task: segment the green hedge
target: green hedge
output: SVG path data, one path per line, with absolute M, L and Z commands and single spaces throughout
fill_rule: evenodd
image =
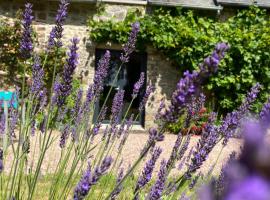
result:
M 255 105 L 254 110 L 258 109 L 267 96 L 270 88 L 270 27 L 269 16 L 265 10 L 254 7 L 248 9 L 239 11 L 236 15 L 225 22 L 221 22 L 212 17 L 203 17 L 191 11 L 184 11 L 181 9 L 172 9 L 168 10 L 160 9 L 155 10 L 152 14 L 143 16 L 134 12 L 129 13 L 123 22 L 117 22 L 111 21 L 99 22 L 92 19 L 89 20 L 90 34 L 90 38 L 99 43 L 110 41 L 117 43 L 123 43 L 127 40 L 130 24 L 135 21 L 139 21 L 141 25 L 141 29 L 138 41 L 138 49 L 144 49 L 145 45 L 149 44 L 162 52 L 179 66 L 179 75 L 185 70 L 196 69 L 198 65 L 213 49 L 216 43 L 223 41 L 229 43 L 232 48 L 222 63 L 217 75 L 209 80 L 204 87 L 205 91 L 214 103 L 214 109 L 222 113 L 230 111 L 238 106 L 251 86 L 257 82 L 263 84 L 264 88 L 259 100 Z

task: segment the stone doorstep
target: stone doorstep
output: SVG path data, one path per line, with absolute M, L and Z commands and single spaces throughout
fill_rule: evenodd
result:
M 140 125 L 136 124 L 131 126 L 133 127 L 129 130 L 133 132 L 131 133 L 145 133 L 143 134 L 147 133 L 147 130 L 149 130 L 145 128 Z M 100 128 L 100 130 L 105 130 L 107 125 L 109 124 L 102 124 Z M 116 126 L 119 127 L 119 126 L 120 125 Z

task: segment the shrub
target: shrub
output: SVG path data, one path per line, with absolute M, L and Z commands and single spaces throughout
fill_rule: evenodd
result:
M 189 195 L 198 181 L 203 180 L 201 176 L 195 174 L 200 168 L 213 148 L 222 140 L 224 146 L 234 134 L 242 135 L 238 131 L 244 118 L 249 112 L 251 105 L 255 101 L 260 89 L 260 84 L 255 84 L 239 108 L 226 116 L 220 125 L 216 125 L 216 115 L 212 113 L 194 150 L 187 151 L 191 135 L 189 131 L 186 137 L 179 133 L 169 158 L 163 159 L 156 179 L 152 178 L 154 168 L 162 150 L 158 145 L 164 138 L 164 127 L 180 118 L 186 113 L 184 126 L 188 127 L 197 120 L 197 114 L 203 107 L 205 97 L 200 92 L 202 83 L 217 72 L 218 66 L 230 47 L 224 43 L 217 44 L 212 54 L 204 60 L 197 71 L 185 72 L 172 96 L 172 100 L 168 108 L 162 102 L 156 117 L 158 121 L 157 126 L 149 129 L 149 137 L 137 158 L 128 169 L 121 169 L 121 154 L 129 136 L 133 121 L 133 117 L 120 119 L 119 114 L 123 106 L 124 90 L 119 90 L 115 95 L 111 109 L 103 106 L 97 120 L 93 123 L 90 118 L 90 114 L 103 89 L 104 81 L 108 72 L 110 57 L 110 52 L 107 50 L 99 62 L 94 78 L 93 84 L 90 84 L 84 98 L 81 88 L 76 93 L 76 98 L 71 108 L 65 106 L 69 97 L 74 95 L 72 82 L 75 69 L 78 63 L 78 56 L 77 52 L 79 40 L 75 38 L 71 39 L 71 44 L 69 48 L 63 71 L 57 75 L 55 64 L 53 72 L 51 95 L 47 96 L 44 71 L 38 55 L 33 48 L 32 31 L 31 24 L 33 19 L 32 14 L 32 4 L 26 4 L 23 16 L 23 36 L 20 42 L 20 53 L 26 66 L 32 60 L 31 66 L 33 75 L 28 96 L 25 92 L 25 81 L 17 92 L 17 96 L 20 96 L 20 105 L 18 109 L 12 107 L 10 119 L 2 112 L 0 123 L 0 132 L 4 139 L 3 147 L 0 148 L 0 179 L 1 183 L 0 192 L 1 199 L 33 199 L 37 189 L 41 191 L 43 187 L 40 177 L 42 170 L 45 166 L 44 160 L 50 148 L 60 151 L 61 156 L 55 159 L 56 165 L 52 179 L 48 180 L 50 188 L 46 195 L 50 199 L 84 199 L 88 198 L 101 199 L 116 199 L 126 186 L 128 180 L 134 180 L 130 199 L 141 197 L 152 200 L 167 197 L 177 200 L 188 185 Z M 66 17 L 68 3 L 62 0 L 56 18 L 56 24 L 52 29 L 46 49 L 48 53 L 53 48 L 61 48 L 62 27 Z M 134 51 L 140 25 L 136 22 L 132 26 L 128 41 L 124 46 L 120 59 L 122 68 L 124 63 L 128 62 L 130 54 Z M 186 160 L 188 165 L 184 173 L 180 173 L 173 179 L 169 178 L 170 172 L 179 162 L 183 164 Z M 262 121 L 262 127 L 266 128 L 269 123 L 270 107 L 268 102 L 259 116 Z M 133 179 L 133 174 L 138 165 L 143 162 L 148 154 L 150 156 L 138 178 Z M 101 130 L 101 124 L 108 108 L 111 110 L 110 123 L 105 130 Z M 134 86 L 132 98 L 136 97 L 144 82 L 143 74 Z M 140 109 L 144 107 L 153 88 L 149 85 L 141 102 Z M 60 132 L 54 132 L 54 126 L 61 122 L 65 123 Z M 65 122 L 63 117 L 68 111 L 71 119 Z M 97 186 L 99 182 L 106 175 L 106 179 L 99 189 Z M 31 145 L 33 139 L 40 145 L 37 149 Z M 37 118 L 42 113 L 41 123 L 37 126 Z M 52 147 L 56 139 L 59 143 L 59 148 Z M 8 169 L 7 163 L 8 159 L 13 162 Z M 14 143 L 13 138 L 18 136 L 18 143 Z M 191 157 L 184 157 L 186 151 Z M 113 150 L 117 150 L 117 155 L 113 154 Z M 102 137 L 95 137 L 100 133 Z M 97 143 L 92 142 L 96 139 Z M 114 177 L 117 172 L 117 178 Z
M 13 21 L 6 21 L 2 19 L 0 22 L 1 25 L 0 30 L 0 69 L 8 72 L 7 78 L 4 82 L 15 83 L 15 85 L 20 85 L 21 83 L 20 77 L 24 74 L 24 69 L 27 74 L 31 74 L 31 69 L 29 65 L 25 65 L 22 58 L 20 54 L 20 43 L 22 36 L 22 26 L 21 21 L 22 15 L 21 11 L 18 11 Z M 52 79 L 53 71 L 53 66 L 57 64 L 56 70 L 57 74 L 63 70 L 64 60 L 66 56 L 65 54 L 66 48 L 54 48 L 48 53 L 43 49 L 39 52 L 40 54 L 42 64 L 44 64 L 45 79 L 46 87 L 51 88 Z M 32 35 L 33 40 L 36 40 L 36 34 L 34 31 Z
M 20 74 L 22 74 L 22 67 L 20 64 L 19 44 L 21 37 L 21 24 L 19 18 L 19 11 L 17 15 L 18 15 L 17 19 L 15 19 L 13 23 L 7 22 L 3 20 L 0 21 L 0 69 L 8 72 L 8 77 L 12 80 L 10 81 L 15 81 L 14 79 L 15 75 Z

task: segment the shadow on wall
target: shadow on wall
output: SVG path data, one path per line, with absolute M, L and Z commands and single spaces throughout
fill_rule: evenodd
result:
M 149 50 L 148 56 L 147 67 L 149 83 L 153 84 L 156 88 L 156 92 L 157 94 L 158 92 L 157 99 L 153 101 L 160 101 L 163 97 L 167 99 L 167 100 L 170 99 L 172 94 L 176 87 L 177 82 L 178 82 L 181 77 L 181 73 L 179 67 L 176 66 L 171 62 L 161 53 L 155 50 Z

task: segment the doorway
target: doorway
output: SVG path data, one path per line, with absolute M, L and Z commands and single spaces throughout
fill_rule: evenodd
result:
M 112 90 L 105 105 L 108 107 L 107 114 L 103 123 L 109 123 L 111 115 L 111 108 L 114 96 L 118 90 L 125 89 L 124 101 L 124 105 L 119 117 L 120 120 L 122 120 L 132 100 L 132 94 L 134 85 L 139 79 L 141 72 L 144 72 L 146 77 L 147 54 L 145 53 L 134 52 L 130 57 L 129 62 L 123 65 L 122 66 L 118 75 L 115 82 L 114 80 L 121 64 L 120 57 L 122 51 L 116 50 L 110 50 L 111 57 L 108 74 L 104 84 L 104 90 L 100 97 L 99 101 L 95 104 L 94 121 L 97 117 L 99 112 L 102 107 L 111 87 L 112 87 Z M 130 109 L 127 115 L 126 119 L 129 119 L 130 115 L 134 113 L 134 119 L 133 124 L 142 125 L 140 126 L 144 127 L 145 119 L 144 121 L 145 114 L 145 110 L 139 112 L 139 104 L 143 97 L 145 91 L 146 85 L 146 79 L 137 97 L 133 101 L 131 105 Z M 97 67 L 99 59 L 103 56 L 106 50 L 104 49 L 96 49 L 95 56 L 95 70 Z M 138 117 L 135 119 L 136 115 Z

